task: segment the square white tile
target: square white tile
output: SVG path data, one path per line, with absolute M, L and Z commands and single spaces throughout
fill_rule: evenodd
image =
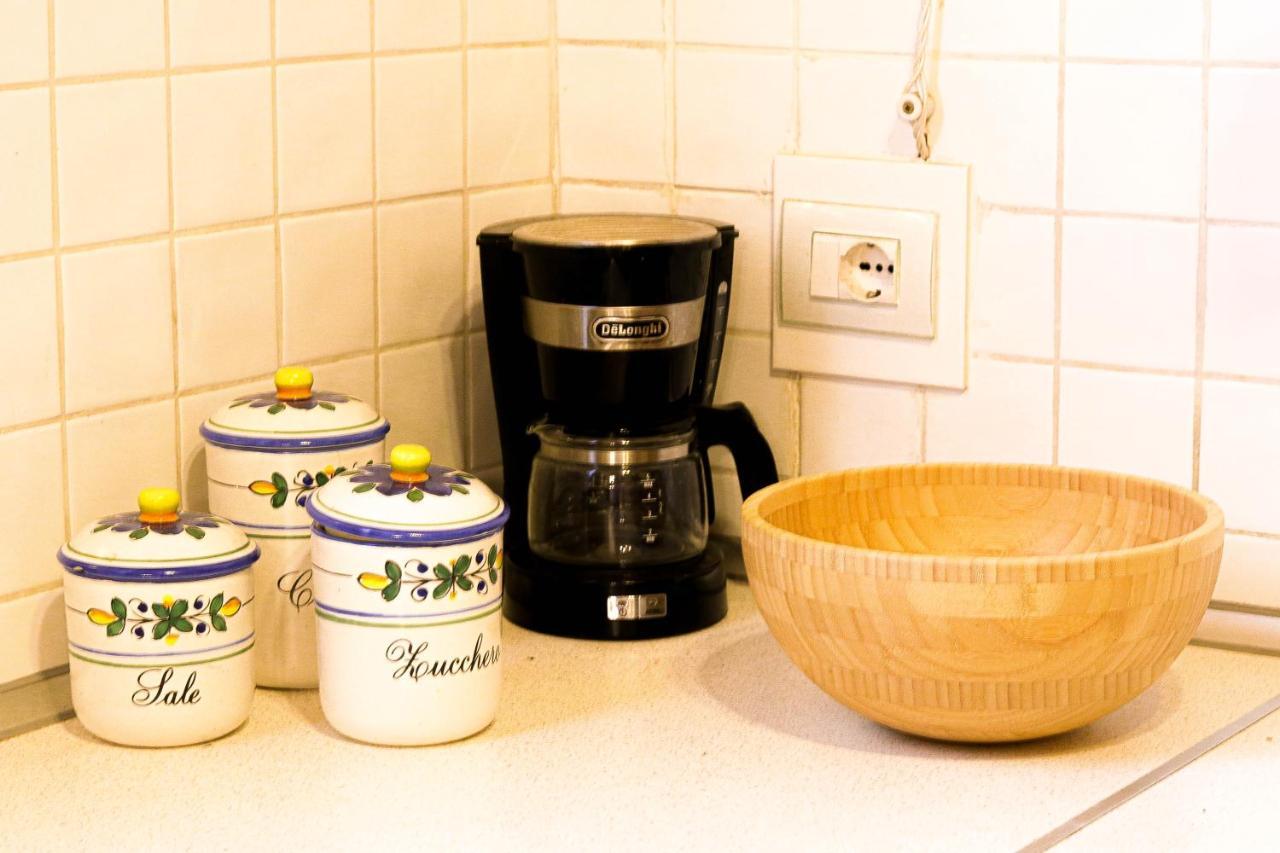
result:
M 616 47 L 564 46 L 559 49 L 559 116 L 561 173 L 566 177 L 659 182 L 670 180 L 672 152 L 668 143 L 666 92 L 663 54 L 661 50 Z
M 897 108 L 904 84 L 910 74 L 910 60 L 904 57 L 824 56 L 802 56 L 799 63 L 799 149 L 802 153 L 853 156 L 891 155 L 915 158 L 916 148 L 910 126 L 898 117 Z
M 1280 169 L 1269 141 L 1280 127 L 1274 111 L 1258 107 L 1265 104 L 1275 104 L 1280 97 L 1280 69 L 1215 68 L 1210 73 L 1208 148 L 1208 216 L 1218 218 L 1276 221 L 1280 219 Z
M 184 507 L 190 510 L 208 511 L 207 454 L 205 441 L 199 432 L 200 425 L 218 409 L 238 397 L 268 390 L 272 387 L 270 379 L 181 396 L 178 401 L 178 429 L 180 478 L 178 487 L 181 493 Z
M 169 33 L 172 64 L 176 67 L 210 65 L 260 61 L 268 59 L 271 55 L 271 0 L 169 0 Z
M 0 313 L 0 364 L 11 366 L 5 377 L 5 393 L 0 396 L 0 426 L 7 426 L 54 416 L 60 412 L 60 390 L 57 300 L 53 258 L 37 258 L 0 264 L 0 303 L 4 308 Z
M 422 443 L 430 449 L 434 460 L 441 464 L 462 468 L 466 465 L 467 409 L 468 386 L 465 381 L 465 355 L 462 337 L 455 337 L 381 353 L 381 412 L 392 425 L 386 447 L 405 442 Z
M 710 218 L 734 224 L 740 235 L 734 245 L 733 279 L 731 283 L 729 325 L 731 329 L 762 332 L 768 332 L 771 324 L 772 275 L 771 258 L 772 228 L 772 204 L 769 196 L 748 193 L 679 189 L 676 196 L 676 209 L 678 214 Z
M 544 47 L 471 50 L 468 54 L 468 185 L 489 185 L 548 177 L 551 169 L 550 63 L 549 50 Z
M 626 0 L 622 2 L 602 3 L 597 0 L 557 0 L 557 30 L 559 38 L 636 41 L 641 40 L 661 40 L 664 36 L 664 0 Z
M 12 488 L 0 491 L 0 516 L 14 521 L 7 530 L 5 566 L 0 570 L 0 597 L 59 580 L 62 572 L 53 555 L 65 539 L 63 503 L 61 429 L 57 423 L 0 435 L 0 458 L 5 459 L 6 475 L 16 484 L 39 484 L 39 488 Z
M 62 589 L 55 589 L 13 599 L 0 604 L 0 625 L 4 626 L 8 651 L 0 660 L 0 683 L 5 683 L 67 664 L 65 607 Z
M 162 69 L 165 64 L 165 0 L 58 0 L 54 3 L 55 63 L 57 77 L 64 77 Z
M 976 261 L 970 285 L 971 347 L 973 351 L 1047 358 L 1054 356 L 1055 298 L 1055 245 L 1054 224 L 1052 216 L 988 210 L 981 215 L 977 224 Z
M 676 57 L 676 183 L 728 189 L 768 190 L 771 186 L 773 156 L 791 146 L 794 133 L 794 66 L 791 56 L 681 48 Z
M 281 212 L 292 212 L 368 201 L 372 196 L 372 119 L 371 66 L 367 59 L 282 66 L 277 70 L 278 162 Z
M 1214 600 L 1280 609 L 1280 541 L 1261 537 L 1227 534 L 1225 538 L 1223 556 L 1218 579 L 1213 595 Z
M 1109 364 L 1168 369 L 1193 369 L 1195 356 L 1198 233 L 1195 224 L 1140 220 L 1068 217 L 1063 222 L 1061 337 L 1063 358 Z
M 1280 325 L 1280 248 L 1274 228 L 1222 226 L 1210 226 L 1208 235 L 1206 280 L 1207 302 L 1205 315 L 1204 366 L 1207 371 L 1246 376 L 1280 378 L 1280 339 L 1276 336 Z
M 913 2 L 886 3 L 881 0 L 795 0 L 798 4 L 799 47 L 859 52 L 887 52 L 910 53 L 914 46 L 919 5 Z
M 52 244 L 52 177 L 48 91 L 38 89 L 0 92 L 0 183 L 0 255 L 46 249 Z
M 1210 33 L 1210 55 L 1213 60 L 1226 61 L 1280 61 L 1280 16 L 1276 16 L 1271 0 L 1213 0 Z
M 76 531 L 97 518 L 137 508 L 137 494 L 144 487 L 173 487 L 177 486 L 176 431 L 176 408 L 173 399 L 92 415 L 70 418 L 67 422 L 68 466 L 71 473 L 69 494 L 71 530 Z
M 171 294 L 168 243 L 163 240 L 62 255 L 62 267 L 66 400 L 67 411 L 72 412 L 170 392 L 174 389 Z
M 946 114 L 937 136 L 933 155 L 940 160 L 972 163 L 975 192 L 981 200 L 995 203 L 1043 207 L 1054 207 L 1057 175 L 1058 74 L 1056 66 L 1050 63 L 944 59 L 939 70 L 938 93 Z
M 175 242 L 178 340 L 178 382 L 181 389 L 245 378 L 271 371 L 277 362 L 277 320 L 276 311 L 275 236 L 271 225 L 178 238 Z
M 800 384 L 801 415 L 800 420 L 800 475 L 807 475 L 857 467 L 867 467 L 920 462 L 923 428 L 921 391 L 918 387 L 863 382 L 826 380 L 805 377 Z
M 1016 363 L 974 358 L 970 363 L 968 388 L 964 392 L 933 389 L 925 390 L 926 418 L 925 462 L 949 461 L 1051 463 L 1053 454 L 1053 368 L 1047 365 Z
M 484 318 L 482 310 L 479 253 L 476 243 L 476 237 L 483 228 L 506 220 L 552 213 L 553 196 L 550 184 L 543 184 L 470 193 L 469 198 L 467 245 L 470 259 L 467 271 L 467 312 L 469 328 L 473 330 L 484 328 Z
M 1061 398 L 1059 408 L 1059 463 L 1066 466 L 1096 468 L 1149 477 L 1187 487 L 1191 486 L 1194 412 L 1194 381 L 1188 378 L 1063 367 L 1061 374 Z
M 564 213 L 639 212 L 665 214 L 671 212 L 671 200 L 665 189 L 630 187 L 582 183 L 562 183 L 560 187 L 560 199 L 559 212 Z
M 722 470 L 713 470 L 712 477 L 714 504 L 714 521 L 710 532 L 717 536 L 732 538 L 741 538 L 741 513 L 743 501 L 740 484 L 734 472 Z
M 707 43 L 748 46 L 789 47 L 794 43 L 794 0 L 680 0 L 675 6 L 675 36 L 679 42 Z
M 794 374 L 772 371 L 769 339 L 763 336 L 730 334 L 726 339 L 715 397 L 716 403 L 742 402 L 746 405 L 771 446 L 780 476 L 791 476 L 797 472 L 796 446 L 797 442 L 797 427 L 794 416 L 796 410 L 797 380 Z M 711 457 L 713 463 L 727 468 L 731 459 L 725 448 L 713 448 Z
M 1199 490 L 1219 503 L 1224 511 L 1227 528 L 1280 534 L 1280 442 L 1275 441 L 1280 432 L 1280 388 L 1270 385 L 1227 381 L 1207 380 L 1203 385 Z
M 275 27 L 277 56 L 282 58 L 360 53 L 371 51 L 370 3 L 365 0 L 276 0 Z
M 384 199 L 436 192 L 460 188 L 463 183 L 463 157 L 462 56 L 460 52 L 376 59 L 377 181 L 378 198 Z
M 474 44 L 539 41 L 545 40 L 549 36 L 551 16 L 549 0 L 467 0 L 468 39 Z
M 1058 51 L 1059 5 L 1051 2 L 1021 2 L 1017 0 L 947 0 L 941 18 L 941 49 L 946 52 L 1015 55 L 1056 56 Z
M 47 0 L 0 0 L 0 84 L 42 80 L 49 76 L 48 22 Z
M 175 226 L 183 228 L 270 216 L 274 207 L 271 70 L 263 68 L 175 76 L 171 82 L 172 103 L 173 197 Z
M 370 354 L 341 360 L 318 366 L 315 371 L 317 386 L 322 389 L 330 389 L 353 396 L 377 408 L 379 397 L 377 386 L 374 355 Z
M 1074 209 L 1193 216 L 1199 208 L 1201 141 L 1201 71 L 1197 68 L 1068 64 L 1066 72 L 1064 180 L 1065 206 Z
M 1201 59 L 1206 2 L 1202 0 L 1072 0 L 1066 4 L 1065 42 L 1067 57 L 1116 58 L 1131 60 L 1197 60 Z
M 378 209 L 378 234 L 379 340 L 383 346 L 462 332 L 466 322 L 464 267 L 466 252 L 463 243 L 463 205 L 461 197 L 454 196 L 383 205 Z
M 470 471 L 501 465 L 502 461 L 486 340 L 484 334 L 469 334 L 467 339 L 468 376 L 470 389 L 468 415 L 469 439 L 467 466 Z
M 461 43 L 461 11 L 464 0 L 375 0 L 375 45 L 378 50 L 408 50 L 456 45 Z
M 60 233 L 63 246 L 160 232 L 168 229 L 168 157 L 166 139 L 166 102 L 164 82 L 157 78 L 58 87 L 57 96 L 57 130 Z
M 363 209 L 327 213 L 285 220 L 280 226 L 283 291 L 284 361 L 303 362 L 369 348 L 374 344 L 374 304 L 372 211 Z

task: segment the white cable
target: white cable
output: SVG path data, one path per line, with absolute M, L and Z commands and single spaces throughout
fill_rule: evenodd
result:
M 921 159 L 928 159 L 931 152 L 928 130 L 928 123 L 934 109 L 934 100 L 928 84 L 927 64 L 932 26 L 933 9 L 935 0 L 922 0 L 917 25 L 917 34 L 911 78 L 901 96 L 898 109 L 899 116 L 911 124 L 918 155 Z

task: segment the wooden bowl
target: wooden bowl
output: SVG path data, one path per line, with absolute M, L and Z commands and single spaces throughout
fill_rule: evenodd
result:
M 1206 610 L 1217 575 L 1223 540 L 1223 515 L 1215 503 L 1188 490 L 1138 477 L 1046 466 L 978 464 L 937 464 L 864 469 L 791 479 L 755 493 L 743 506 L 743 548 L 751 589 L 773 635 L 807 676 L 846 706 L 895 729 L 937 739 L 987 742 L 1029 739 L 1063 732 L 1091 722 L 1135 697 L 1161 675 L 1185 646 Z

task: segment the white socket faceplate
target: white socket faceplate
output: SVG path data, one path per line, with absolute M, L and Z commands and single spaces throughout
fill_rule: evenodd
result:
M 967 370 L 967 286 L 969 257 L 970 167 L 908 161 L 779 156 L 774 165 L 774 288 L 772 358 L 774 369 L 964 389 Z M 860 268 L 870 258 L 870 269 Z

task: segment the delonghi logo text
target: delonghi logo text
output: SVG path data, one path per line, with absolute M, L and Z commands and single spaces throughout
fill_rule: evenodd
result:
M 596 320 L 592 326 L 593 336 L 604 341 L 621 341 L 625 340 L 646 341 L 657 341 L 666 337 L 670 329 L 668 320 L 660 315 L 631 318 L 602 317 Z

